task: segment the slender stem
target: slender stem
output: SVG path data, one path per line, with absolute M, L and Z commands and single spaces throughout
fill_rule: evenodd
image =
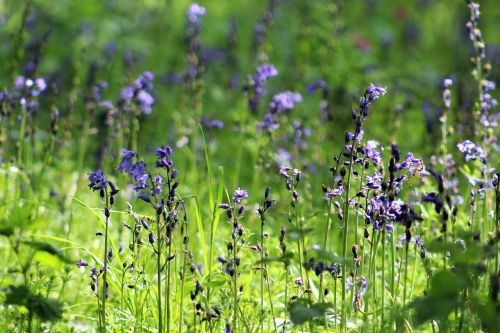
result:
M 261 332 L 263 333 L 264 331 L 264 272 L 265 274 L 264 269 L 265 265 L 264 260 L 264 249 L 265 251 L 264 244 L 264 220 L 262 216 L 261 218 L 261 222 L 260 237 L 261 247 L 260 251 L 261 259 L 261 271 L 260 292 L 260 307 L 261 305 L 260 318 Z
M 25 107 L 21 107 L 21 122 L 19 130 L 19 138 L 18 157 L 17 155 L 18 163 L 19 167 L 22 167 L 23 161 L 23 154 L 25 146 L 26 126 L 26 118 L 27 116 Z
M 105 243 L 103 259 L 104 263 L 103 281 L 102 292 L 102 316 L 103 320 L 101 330 L 102 328 L 102 332 L 106 332 L 106 310 L 107 288 L 107 278 L 108 246 L 108 237 L 109 215 L 109 199 L 106 190 L 106 199 L 105 234 Z
M 414 255 L 414 259 L 412 276 L 412 280 L 409 297 L 411 300 L 413 297 L 413 293 L 415 281 L 416 272 L 417 260 L 417 246 L 415 246 Z
M 347 312 L 346 297 L 346 289 L 347 267 L 347 259 L 346 261 L 347 253 L 348 232 L 349 220 L 349 209 L 350 187 L 350 183 L 352 171 L 353 158 L 352 158 L 354 150 L 354 141 L 352 144 L 350 155 L 350 161 L 348 171 L 346 186 L 345 195 L 344 212 L 344 217 L 343 248 L 342 257 L 343 261 L 342 268 L 342 310 L 341 327 L 341 331 L 345 331 L 346 329 L 347 318 L 346 317 Z
M 157 299 L 158 317 L 158 332 L 161 333 L 163 332 L 162 313 L 162 305 L 161 300 L 162 296 L 161 291 L 161 271 L 162 267 L 161 262 L 161 244 L 162 244 L 160 223 L 161 215 L 157 214 L 156 220 L 157 228 L 157 281 L 158 295 Z
M 382 285 L 381 292 L 381 327 L 382 331 L 384 329 L 385 313 L 385 250 L 386 236 L 386 232 L 385 223 L 384 223 L 382 231 L 382 262 L 381 275 L 382 273 L 381 282 L 381 287 Z
M 171 256 L 172 252 L 171 248 L 172 244 L 171 235 L 168 235 L 168 252 L 167 261 L 168 259 L 167 266 L 167 276 L 165 282 L 165 291 L 166 313 L 166 331 L 170 333 L 170 321 L 171 317 L 170 310 L 170 296 L 171 290 L 170 292 L 171 286 L 171 266 L 172 260 L 169 260 Z
M 372 230 L 371 241 L 370 251 L 369 260 L 368 276 L 371 280 L 374 285 L 373 281 L 375 280 L 371 279 L 373 267 L 372 265 L 373 261 L 372 260 L 374 255 L 375 239 L 375 230 Z M 369 308 L 369 301 L 365 302 L 364 313 L 364 318 L 363 320 L 365 324 L 363 327 L 363 332 L 366 332 L 367 328 L 368 319 L 368 315 L 367 315 Z M 374 302 L 374 298 L 373 294 L 372 297 L 369 298 Z M 373 308 L 375 308 L 374 304 L 373 303 Z
M 390 278 L 391 286 L 392 308 L 392 314 L 393 316 L 395 311 L 397 300 L 395 280 L 395 272 L 396 268 L 395 255 L 396 250 L 395 247 L 394 235 L 394 231 L 390 234 L 391 240 L 391 274 Z
M 237 256 L 236 258 L 237 250 L 236 248 L 237 244 L 236 235 L 233 239 L 233 254 L 234 274 L 233 279 L 234 289 L 234 293 L 233 298 L 234 296 L 233 305 L 233 327 L 235 332 L 238 332 L 237 328 L 238 308 L 239 308 L 238 303 L 238 297 L 237 276 L 237 263 L 236 265 Z
M 328 204 L 328 209 L 326 222 L 325 227 L 325 232 L 323 246 L 323 250 L 325 251 L 329 251 L 329 237 L 331 222 L 330 224 L 331 217 L 332 203 L 332 199 L 329 199 Z M 324 301 L 323 288 L 323 274 L 321 274 L 320 278 L 319 293 L 320 301 Z M 328 325 L 328 323 L 325 316 L 325 324 Z
M 266 280 L 268 289 L 269 301 L 271 308 L 271 313 L 275 332 L 278 332 L 277 328 L 276 319 L 274 311 L 273 300 L 271 290 L 270 283 L 269 279 L 267 275 L 267 269 L 266 272 Z
M 408 273 L 408 258 L 409 258 L 408 254 L 409 250 L 408 251 L 409 246 L 409 242 L 405 242 L 405 261 L 404 274 L 403 293 L 403 308 L 406 304 L 407 287 Z

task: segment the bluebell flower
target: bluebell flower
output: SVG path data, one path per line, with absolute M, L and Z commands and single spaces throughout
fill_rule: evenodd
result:
M 277 69 L 271 64 L 264 64 L 257 67 L 255 76 L 253 77 L 255 81 L 259 81 L 260 82 L 265 81 L 269 78 L 276 76 L 278 73 Z
M 120 96 L 120 101 L 125 108 L 128 109 L 128 104 L 132 102 L 136 104 L 140 112 L 147 114 L 152 113 L 152 106 L 154 103 L 154 99 L 150 93 L 153 88 L 153 83 L 154 75 L 150 72 L 146 71 L 141 74 L 134 82 L 133 86 L 126 87 L 121 91 Z
M 290 175 L 289 177 L 288 173 L 291 169 L 292 168 L 282 165 L 280 165 L 279 168 L 279 175 L 285 178 L 286 179 L 290 178 Z
M 339 187 L 330 190 L 325 193 L 325 198 L 327 199 L 331 199 L 335 197 L 340 196 L 344 193 L 344 187 L 341 185 L 337 186 Z
M 248 193 L 246 190 L 239 188 L 234 192 L 234 194 L 233 199 L 235 203 L 239 203 L 243 200 L 242 199 L 248 198 Z
M 200 5 L 196 3 L 194 3 L 189 6 L 187 13 L 187 16 L 188 20 L 192 23 L 196 23 L 199 21 L 200 17 L 205 15 L 206 13 L 206 9 Z
M 108 181 L 106 177 L 103 174 L 102 170 L 100 169 L 99 169 L 95 171 L 88 173 L 89 184 L 88 186 L 94 191 L 98 190 L 102 190 L 108 185 Z
M 166 158 L 171 156 L 173 152 L 173 150 L 171 147 L 167 146 L 161 146 L 156 149 L 155 152 L 158 158 Z
M 88 263 L 80 259 L 76 262 L 76 266 L 80 268 L 81 267 L 87 267 L 88 265 Z
M 118 171 L 123 172 L 128 172 L 132 164 L 132 159 L 138 155 L 134 152 L 130 150 L 124 149 L 122 149 L 122 153 L 121 155 L 122 159 L 117 169 Z
M 275 95 L 272 100 L 269 104 L 270 108 L 277 111 L 277 112 L 281 112 L 281 111 L 293 109 L 293 108 L 297 102 L 298 103 L 302 101 L 302 97 L 299 93 L 288 91 L 284 91 L 286 92 L 282 92 Z
M 460 152 L 465 153 L 465 160 L 468 161 L 473 161 L 479 159 L 482 161 L 480 162 L 486 163 L 487 161 L 486 155 L 484 153 L 481 147 L 480 147 L 469 140 L 465 140 L 465 141 L 458 143 L 457 146 Z

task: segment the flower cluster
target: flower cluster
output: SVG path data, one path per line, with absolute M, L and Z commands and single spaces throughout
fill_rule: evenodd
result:
M 262 121 L 258 124 L 257 129 L 260 131 L 271 132 L 279 128 L 280 124 L 279 120 L 279 116 L 290 110 L 294 108 L 295 104 L 301 102 L 303 97 L 298 93 L 289 91 L 285 91 L 277 94 L 273 96 L 272 101 L 268 104 L 269 108 L 269 111 L 265 113 Z
M 479 159 L 484 165 L 487 161 L 487 158 L 481 147 L 475 144 L 469 140 L 464 141 L 457 144 L 457 149 L 458 147 L 459 151 L 465 154 L 465 160 L 468 161 L 474 161 Z
M 450 89 L 453 83 L 453 81 L 449 78 L 444 80 L 443 85 L 444 87 L 442 99 L 446 110 L 449 110 L 451 106 L 451 94 Z
M 138 107 L 139 111 L 145 114 L 150 114 L 152 111 L 152 106 L 154 103 L 154 99 L 151 94 L 151 92 L 153 89 L 153 81 L 154 77 L 153 73 L 146 71 L 141 74 L 134 82 L 133 86 L 128 86 L 123 89 L 120 94 L 120 104 L 127 110 L 129 109 L 130 103 L 134 103 Z
M 243 88 L 249 95 L 248 104 L 249 108 L 252 113 L 257 113 L 257 109 L 259 104 L 261 100 L 266 94 L 265 86 L 265 82 L 270 78 L 279 74 L 275 67 L 271 64 L 264 64 L 257 67 L 254 75 L 249 75 L 246 83 Z
M 100 197 L 103 198 L 108 197 L 111 205 L 114 203 L 114 196 L 120 191 L 116 187 L 113 182 L 109 181 L 104 175 L 101 169 L 96 170 L 96 171 L 88 173 L 89 184 L 88 186 L 94 191 L 99 191 Z
M 242 215 L 246 209 L 246 207 L 243 203 L 244 199 L 248 198 L 248 192 L 244 189 L 239 188 L 235 190 L 233 197 L 233 201 L 231 204 L 225 203 L 220 203 L 219 208 L 225 210 L 228 218 L 229 218 L 233 228 L 231 235 L 231 239 L 227 244 L 227 250 L 230 258 L 228 261 L 222 257 L 218 257 L 218 261 L 225 266 L 224 272 L 232 277 L 236 275 L 237 268 L 240 264 L 240 258 L 236 255 L 239 251 L 241 238 L 244 234 L 244 230 L 243 225 L 239 222 Z
M 206 14 L 206 9 L 200 5 L 196 3 L 194 3 L 189 6 L 187 13 L 188 22 L 195 23 L 199 22 L 200 18 Z
M 46 91 L 47 85 L 46 81 L 42 78 L 33 79 L 22 76 L 18 76 L 15 80 L 13 85 L 10 91 L 6 90 L 0 94 L 0 100 L 5 101 L 9 101 L 13 105 L 19 105 L 25 108 L 29 112 L 34 112 L 39 108 L 38 98 L 42 92 Z
M 485 44 L 482 35 L 481 31 L 478 26 L 480 15 L 479 4 L 473 2 L 469 2 L 468 6 L 470 10 L 470 14 L 469 21 L 465 24 L 469 34 L 469 39 L 473 42 L 474 46 L 477 56 L 481 59 L 485 57 Z

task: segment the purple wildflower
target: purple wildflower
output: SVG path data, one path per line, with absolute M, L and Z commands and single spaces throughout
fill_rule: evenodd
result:
M 88 263 L 80 259 L 76 262 L 76 266 L 80 268 L 83 267 L 87 267 L 88 265 Z
M 194 3 L 189 6 L 187 13 L 187 16 L 188 20 L 192 23 L 196 23 L 198 22 L 200 17 L 205 15 L 206 13 L 206 9 L 200 5 L 196 3 Z
M 248 198 L 248 193 L 246 190 L 239 188 L 234 192 L 234 194 L 233 199 L 235 203 L 239 203 L 243 200 L 242 199 Z
M 292 109 L 296 103 L 298 103 L 302 101 L 302 96 L 298 93 L 289 91 L 285 91 L 275 95 L 269 105 L 272 109 L 277 111 L 278 112 L 279 112 Z
M 469 140 L 465 140 L 465 141 L 458 143 L 457 146 L 460 152 L 465 153 L 465 160 L 468 161 L 473 161 L 479 159 L 484 163 L 486 163 L 487 159 L 481 147 L 480 147 Z
M 88 173 L 89 184 L 88 186 L 94 191 L 98 190 L 102 190 L 108 185 L 108 181 L 104 175 L 101 169 L 96 170 L 96 171 Z

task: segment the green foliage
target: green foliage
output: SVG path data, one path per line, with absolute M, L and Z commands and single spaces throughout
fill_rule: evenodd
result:
M 7 292 L 5 302 L 6 305 L 13 305 L 22 306 L 28 309 L 29 312 L 34 314 L 42 321 L 56 321 L 61 319 L 63 311 L 61 303 L 54 299 L 46 298 L 39 294 L 33 294 L 28 286 L 22 285 L 18 286 L 10 286 Z
M 435 273 L 431 279 L 428 295 L 421 297 L 417 297 L 411 305 L 416 311 L 415 320 L 417 324 L 421 324 L 432 319 L 446 319 L 449 314 L 460 305 L 459 296 L 461 291 L 465 285 L 465 281 L 459 276 L 449 271 L 440 271 Z
M 328 303 L 320 303 L 310 304 L 309 300 L 301 298 L 294 301 L 289 304 L 290 317 L 292 321 L 295 325 L 301 325 L 307 322 L 321 317 L 325 315 L 326 311 L 332 307 L 332 304 Z

